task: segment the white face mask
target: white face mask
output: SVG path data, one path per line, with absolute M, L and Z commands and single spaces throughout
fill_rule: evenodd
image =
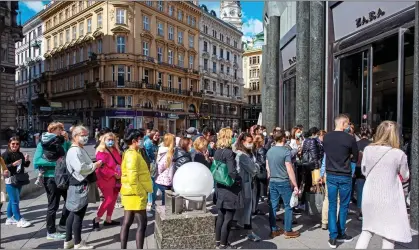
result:
M 254 147 L 253 143 L 249 143 L 251 144 L 245 144 L 244 146 L 248 149 L 253 149 L 253 145 Z
M 263 132 L 263 136 L 267 137 L 265 136 L 267 136 L 267 132 Z
M 140 140 L 138 145 L 139 145 L 140 148 L 143 148 L 144 146 L 144 140 Z
M 79 140 L 78 140 L 81 145 L 85 145 L 88 141 L 88 136 L 79 136 Z

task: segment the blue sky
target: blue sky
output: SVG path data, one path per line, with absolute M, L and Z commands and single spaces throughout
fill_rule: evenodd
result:
M 243 26 L 242 30 L 244 34 L 243 40 L 249 40 L 253 35 L 263 31 L 262 13 L 264 1 L 241 1 L 242 10 Z M 32 17 L 38 12 L 43 9 L 43 5 L 48 3 L 50 1 L 19 1 L 19 8 L 21 12 L 21 20 L 23 24 Z M 220 0 L 214 0 L 212 1 L 199 1 L 199 4 L 205 4 L 209 10 L 214 10 L 219 17 L 220 13 Z

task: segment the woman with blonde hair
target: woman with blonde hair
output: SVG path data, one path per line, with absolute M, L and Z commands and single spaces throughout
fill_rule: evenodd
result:
M 217 143 L 217 149 L 214 155 L 214 165 L 218 162 L 226 164 L 228 170 L 228 174 L 234 181 L 233 186 L 226 186 L 216 182 L 216 206 L 218 210 L 218 214 L 216 222 L 215 235 L 217 247 L 221 249 L 229 247 L 228 244 L 228 239 L 231 228 L 231 223 L 237 209 L 243 208 L 243 202 L 240 201 L 239 196 L 241 192 L 241 178 L 238 172 L 235 157 L 232 148 L 233 131 L 227 128 L 223 128 L 219 132 Z
M 211 162 L 209 156 L 208 147 L 209 141 L 204 138 L 206 137 L 201 136 L 197 138 L 193 143 L 194 152 L 192 154 L 192 158 L 194 162 L 198 162 L 208 167 L 209 169 L 211 166 Z
M 100 142 L 96 150 L 96 160 L 100 160 L 104 163 L 101 167 L 96 169 L 97 180 L 97 184 L 104 198 L 104 199 L 99 208 L 97 213 L 97 217 L 93 220 L 93 230 L 98 231 L 100 230 L 99 225 L 101 218 L 106 211 L 106 219 L 103 226 L 109 226 L 118 225 L 120 223 L 111 219 L 115 206 L 117 200 L 120 187 L 121 166 L 121 159 L 119 147 L 114 133 L 107 133 L 101 137 Z
M 74 249 L 92 249 L 94 246 L 89 245 L 81 238 L 82 228 L 82 223 L 86 213 L 89 201 L 89 193 L 94 193 L 96 179 L 95 170 L 103 165 L 101 160 L 99 160 L 95 163 L 93 163 L 84 146 L 88 143 L 89 135 L 87 128 L 83 126 L 76 126 L 72 131 L 72 144 L 67 153 L 66 160 L 67 170 L 71 175 L 69 181 L 69 187 L 67 191 L 66 207 L 70 212 L 66 222 L 66 237 L 63 249 L 70 249 L 74 247 Z
M 382 249 L 393 249 L 395 241 L 406 243 L 411 242 L 412 238 L 403 190 L 402 181 L 409 180 L 409 172 L 406 155 L 400 148 L 399 129 L 397 123 L 390 121 L 383 121 L 378 127 L 374 138 L 374 142 L 364 149 L 361 165 L 361 170 L 366 179 L 363 191 L 362 205 L 363 219 L 362 232 L 360 237 L 357 242 L 356 249 L 366 249 L 373 234 L 376 234 L 382 237 Z
M 157 158 L 156 162 L 158 167 L 157 171 L 157 175 L 156 182 L 158 188 L 162 193 L 162 205 L 165 205 L 165 191 L 172 189 L 174 171 L 173 162 L 173 157 L 175 149 L 175 135 L 168 133 L 164 135 L 163 141 L 163 145 L 159 149 L 157 154 Z

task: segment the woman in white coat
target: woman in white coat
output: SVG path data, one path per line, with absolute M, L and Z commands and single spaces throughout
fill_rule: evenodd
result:
M 381 236 L 383 240 L 382 249 L 393 249 L 395 241 L 406 243 L 411 242 L 412 238 L 403 190 L 402 181 L 409 180 L 409 172 L 406 154 L 400 149 L 399 130 L 397 124 L 392 121 L 384 121 L 378 126 L 373 143 L 365 148 L 361 165 L 362 172 L 366 179 L 363 191 L 362 209 L 363 213 L 363 223 L 361 235 L 357 242 L 356 249 L 366 249 L 373 234 Z

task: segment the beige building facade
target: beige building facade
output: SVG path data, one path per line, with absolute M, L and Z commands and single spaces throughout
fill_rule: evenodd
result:
M 198 49 L 200 9 L 191 2 L 176 2 L 154 1 L 131 2 L 113 1 L 109 2 L 95 1 L 80 1 L 76 2 L 55 2 L 39 15 L 45 25 L 43 48 L 45 52 L 45 72 L 41 91 L 47 95 L 53 109 L 52 115 L 69 123 L 74 122 L 86 124 L 92 131 L 96 127 L 110 127 L 121 131 L 130 125 L 137 128 L 153 128 L 173 133 L 198 123 L 198 117 L 189 114 L 198 114 L 202 94 L 199 88 Z

